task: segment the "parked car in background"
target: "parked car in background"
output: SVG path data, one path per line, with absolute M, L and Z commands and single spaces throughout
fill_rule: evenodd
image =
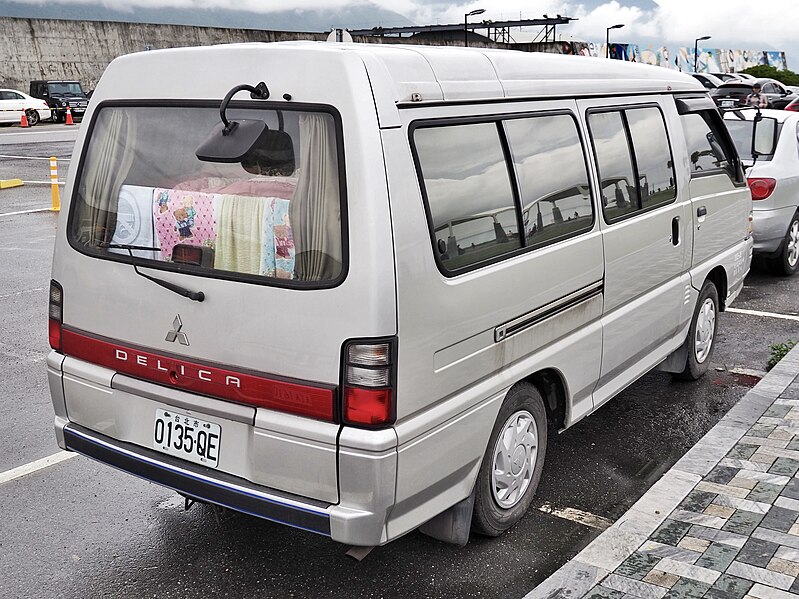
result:
M 735 73 L 735 75 L 739 78 L 743 80 L 750 81 L 754 82 L 758 78 L 748 73 Z
M 19 123 L 21 119 L 23 112 L 27 115 L 28 124 L 31 126 L 37 125 L 40 120 L 51 118 L 51 112 L 46 102 L 30 96 L 17 90 L 9 89 L 0 89 L 0 122 L 5 123 Z
M 767 110 L 758 111 L 753 109 L 727 112 L 724 118 L 729 131 L 744 164 L 753 200 L 754 254 L 779 274 L 794 275 L 799 267 L 799 114 L 787 111 Z
M 799 112 L 799 96 L 798 98 L 794 100 L 785 107 L 784 110 L 788 111 Z
M 68 107 L 74 117 L 81 118 L 85 112 L 88 104 L 88 99 L 79 82 L 75 81 L 47 81 L 42 80 L 30 82 L 30 96 L 43 99 L 49 106 L 52 111 L 52 121 L 57 122 L 65 121 Z
M 724 73 L 717 72 L 713 73 L 707 73 L 721 80 L 722 82 L 737 81 L 743 80 L 742 74 L 734 73 Z
M 692 73 L 691 75 L 701 83 L 705 88 L 710 89 L 714 89 L 722 85 L 725 81 L 713 74 L 705 73 Z
M 743 81 L 727 82 L 709 92 L 711 96 L 720 108 L 732 108 L 744 106 L 748 95 L 752 93 L 753 84 L 757 83 L 761 84 L 762 93 L 768 98 L 769 108 L 782 109 L 799 96 L 793 93 L 776 80 L 763 78 L 752 81 Z

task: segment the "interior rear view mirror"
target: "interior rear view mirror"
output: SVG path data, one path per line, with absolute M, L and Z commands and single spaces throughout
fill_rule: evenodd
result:
M 240 91 L 249 91 L 252 99 L 268 99 L 269 93 L 266 84 L 262 82 L 255 86 L 245 84 L 234 87 L 227 93 L 220 106 L 221 123 L 214 127 L 209 135 L 195 151 L 197 158 L 202 161 L 224 163 L 240 163 L 249 172 L 260 174 L 290 174 L 294 169 L 294 152 L 291 137 L 283 131 L 270 130 L 264 121 L 252 119 L 228 120 L 226 114 L 227 107 L 233 96 Z
M 762 115 L 757 115 L 761 118 L 756 118 L 753 126 L 754 128 L 752 139 L 752 152 L 753 156 L 769 155 L 773 154 L 776 146 L 777 123 L 776 119 L 769 117 L 762 117 Z

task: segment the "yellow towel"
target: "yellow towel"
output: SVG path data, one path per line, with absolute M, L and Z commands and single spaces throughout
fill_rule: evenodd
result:
M 265 198 L 248 197 L 232 195 L 222 195 L 219 201 L 215 261 L 214 268 L 223 270 L 258 275 L 261 264 L 261 256 L 263 241 L 263 219 L 266 202 Z

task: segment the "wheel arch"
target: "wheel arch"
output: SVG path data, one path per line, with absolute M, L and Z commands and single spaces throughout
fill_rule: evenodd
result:
M 543 397 L 548 419 L 557 430 L 562 430 L 565 426 L 568 410 L 568 387 L 562 373 L 554 368 L 544 368 L 522 379 L 536 387 Z
M 726 303 L 728 291 L 728 280 L 727 273 L 724 267 L 720 265 L 718 265 L 709 272 L 705 280 L 710 280 L 715 285 L 719 299 L 719 311 L 722 312 L 727 308 Z

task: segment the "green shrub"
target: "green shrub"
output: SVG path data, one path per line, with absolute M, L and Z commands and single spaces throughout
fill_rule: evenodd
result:
M 797 341 L 791 340 L 786 341 L 788 342 L 773 344 L 770 346 L 771 354 L 766 366 L 767 370 L 771 370 L 778 362 L 790 352 L 793 347 L 797 345 Z
M 760 78 L 771 78 L 781 82 L 785 85 L 799 86 L 799 74 L 789 70 L 779 70 L 772 66 L 762 65 L 758 65 L 744 70 L 741 72 Z

